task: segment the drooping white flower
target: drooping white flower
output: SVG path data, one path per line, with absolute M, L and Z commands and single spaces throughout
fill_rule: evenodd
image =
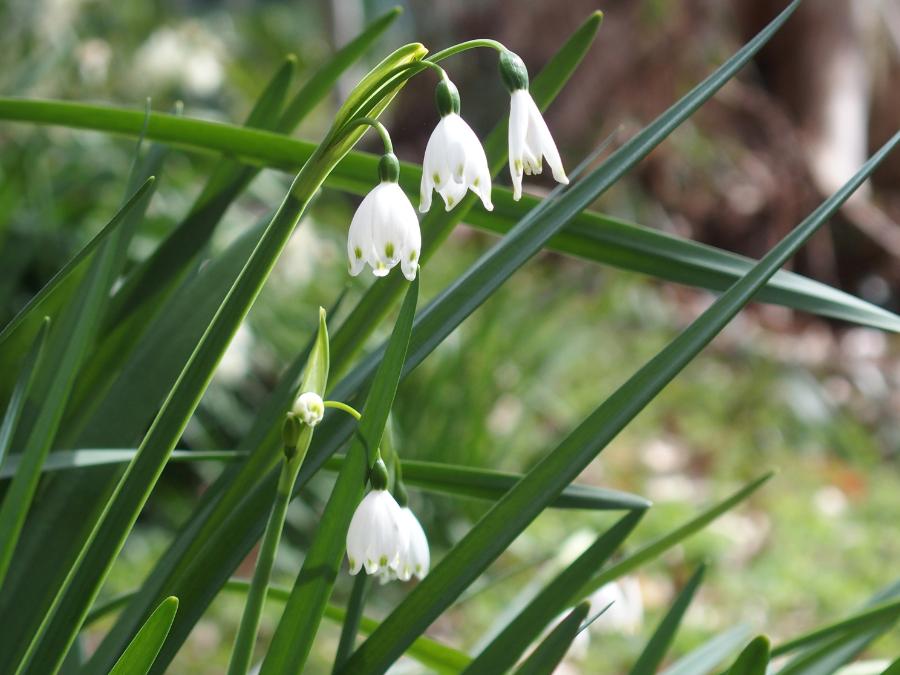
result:
M 555 180 L 566 185 L 569 181 L 564 171 L 558 150 L 540 111 L 528 91 L 528 76 L 523 61 L 516 55 L 509 51 L 501 53 L 500 66 L 501 76 L 511 94 L 510 115 L 508 128 L 509 164 L 515 200 L 521 199 L 523 174 L 533 175 L 542 173 L 543 159 L 546 159 Z
M 408 536 L 402 511 L 393 496 L 385 489 L 373 489 L 362 500 L 353 515 L 347 534 L 346 546 L 351 575 L 355 575 L 363 568 L 367 574 L 392 573 L 397 574 L 401 560 L 401 556 L 408 547 Z
M 639 629 L 643 620 L 643 601 L 638 579 L 634 577 L 622 577 L 624 578 L 606 584 L 592 594 L 590 598 L 591 605 L 599 611 L 609 605 L 608 609 L 591 624 L 592 628 L 601 632 L 619 632 L 629 634 L 635 634 Z
M 320 395 L 315 392 L 303 392 L 296 400 L 293 407 L 293 411 L 307 426 L 314 427 L 323 419 L 324 413 L 324 404 Z
M 451 210 L 465 195 L 467 188 L 478 195 L 487 211 L 494 209 L 491 200 L 491 176 L 484 150 L 476 134 L 459 115 L 459 98 L 457 88 L 445 77 L 438 85 L 436 97 L 441 119 L 429 138 L 424 155 L 419 210 L 424 213 L 430 209 L 432 200 L 432 190 L 437 191 L 445 202 L 446 211 Z
M 347 245 L 351 276 L 357 276 L 368 263 L 376 277 L 384 277 L 399 263 L 405 277 L 411 281 L 415 279 L 421 248 L 421 234 L 416 213 L 408 198 L 396 182 L 399 166 L 395 157 L 391 154 L 383 156 L 379 169 L 382 180 L 362 201 L 351 222 Z M 388 164 L 395 164 L 394 173 L 381 171 L 386 159 Z

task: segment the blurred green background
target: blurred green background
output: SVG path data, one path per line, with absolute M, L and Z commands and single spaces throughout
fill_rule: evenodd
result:
M 647 619 L 638 636 L 595 635 L 589 659 L 602 659 L 603 672 L 617 672 L 635 657 L 661 614 L 700 560 L 711 567 L 676 645 L 676 655 L 739 621 L 778 639 L 847 614 L 898 576 L 900 507 L 896 473 L 900 423 L 900 340 L 759 305 L 746 312 L 593 463 L 580 480 L 643 494 L 656 503 L 632 539 L 631 547 L 671 528 L 771 467 L 778 476 L 747 503 L 639 574 Z M 546 253 L 533 260 L 456 332 L 400 389 L 393 419 L 402 456 L 511 470 L 526 469 L 711 301 L 708 294 Z M 110 102 L 139 109 L 150 96 L 154 110 L 169 110 L 182 100 L 185 115 L 238 123 L 287 52 L 297 54 L 301 81 L 368 21 L 393 5 L 386 2 L 183 1 L 119 3 L 84 0 L 5 0 L 0 6 L 0 91 L 5 95 Z M 790 173 L 804 151 L 804 120 L 778 92 L 762 63 L 731 86 L 596 206 L 605 211 L 757 256 L 816 203 L 816 178 Z M 0 130 L 0 318 L 6 322 L 106 221 L 122 198 L 134 148 L 133 141 L 91 133 L 4 123 Z M 711 2 L 612 2 L 592 54 L 547 116 L 568 167 L 620 123 L 625 134 L 657 113 L 739 44 L 747 20 Z M 329 306 L 345 287 L 357 298 L 372 277 L 348 281 L 343 242 L 357 200 L 325 190 L 296 234 L 228 353 L 182 441 L 185 448 L 233 448 L 277 374 L 310 337 L 319 304 Z M 469 37 L 497 37 L 522 54 L 534 72 L 595 6 L 586 3 L 512 2 L 464 3 L 413 1 L 370 56 L 370 64 L 401 43 L 416 39 L 435 49 Z M 436 622 L 430 633 L 464 649 L 473 646 L 534 573 L 545 573 L 570 535 L 605 527 L 613 516 L 552 511 L 540 517 L 490 571 L 477 592 Z M 167 470 L 105 589 L 107 596 L 137 586 L 218 467 L 177 465 Z M 816 241 L 797 269 L 896 309 L 897 292 L 889 257 L 877 256 L 850 219 Z M 211 157 L 173 151 L 131 255 L 142 260 L 183 216 L 216 161 Z M 193 633 L 172 672 L 215 672 L 224 668 L 241 607 L 241 598 L 224 594 Z M 507 111 L 491 54 L 452 59 L 446 66 L 462 92 L 463 114 L 481 134 Z M 431 82 L 425 76 L 408 88 L 385 117 L 401 158 L 418 161 L 435 120 Z M 414 493 L 412 499 L 432 542 L 435 560 L 487 508 L 484 503 Z M 291 177 L 267 169 L 227 214 L 212 253 L 270 212 L 283 196 Z M 275 578 L 289 586 L 331 484 L 323 475 L 292 508 Z M 424 298 L 437 293 L 493 243 L 491 237 L 460 227 L 422 272 Z M 798 133 L 767 138 L 734 123 L 734 100 L 750 92 L 766 101 L 759 114 Z M 341 98 L 341 87 L 302 124 L 298 136 L 315 140 L 324 132 Z M 324 672 L 338 638 L 334 626 L 324 627 L 311 670 Z M 404 590 L 395 584 L 372 593 L 369 612 L 383 614 Z M 898 186 L 889 175 L 875 186 L 876 198 L 896 207 Z M 900 652 L 897 632 L 870 648 L 874 657 Z M 281 607 L 269 604 L 261 636 L 267 639 Z M 338 580 L 337 601 L 350 590 L 347 577 Z M 764 171 L 796 180 L 766 183 Z

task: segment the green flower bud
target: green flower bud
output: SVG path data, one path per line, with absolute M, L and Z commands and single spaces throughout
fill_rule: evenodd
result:
M 436 89 L 435 96 L 436 104 L 439 112 L 442 117 L 452 113 L 458 114 L 460 110 L 460 101 L 458 89 L 448 78 L 444 77 L 438 84 Z
M 379 457 L 371 468 L 369 478 L 372 488 L 376 490 L 385 490 L 388 484 L 389 476 L 387 468 L 383 460 Z
M 499 68 L 502 81 L 510 92 L 521 90 L 527 90 L 529 86 L 529 80 L 527 68 L 521 58 L 516 54 L 508 50 L 500 52 L 499 63 Z
M 386 182 L 397 183 L 399 176 L 399 162 L 397 157 L 392 153 L 386 153 L 380 159 L 378 167 L 379 177 L 382 182 Z

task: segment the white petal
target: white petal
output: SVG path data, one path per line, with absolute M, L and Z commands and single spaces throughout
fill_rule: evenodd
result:
M 525 144 L 528 125 L 528 110 L 527 103 L 531 96 L 524 90 L 512 91 L 510 102 L 510 116 L 508 128 L 509 156 L 510 172 L 514 190 L 514 200 L 520 200 L 522 192 L 522 177 L 524 169 L 524 160 Z
M 372 190 L 361 202 L 354 215 L 349 229 L 347 249 L 351 275 L 357 276 L 366 264 L 372 244 L 371 239 L 371 226 L 373 205 Z
M 537 140 L 538 145 L 536 149 L 539 156 L 543 154 L 550 166 L 554 179 L 563 184 L 568 184 L 568 179 L 563 168 L 561 158 L 555 143 L 549 131 L 547 125 L 533 99 L 529 95 L 529 115 L 530 125 Z
M 413 513 L 408 507 L 404 507 L 405 524 L 409 537 L 408 559 L 411 573 L 421 580 L 428 573 L 430 566 L 430 555 L 427 538 L 421 525 Z
M 453 180 L 449 180 L 437 191 L 440 195 L 445 203 L 445 210 L 449 211 L 460 202 L 465 195 L 467 188 L 465 184 L 461 182 L 457 182 Z

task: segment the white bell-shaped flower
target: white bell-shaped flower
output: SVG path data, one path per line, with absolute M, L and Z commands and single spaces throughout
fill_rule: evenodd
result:
M 467 188 L 478 195 L 487 210 L 492 210 L 491 193 L 491 176 L 484 150 L 476 134 L 459 115 L 459 98 L 457 88 L 445 77 L 438 85 L 436 97 L 441 119 L 429 139 L 425 151 L 420 192 L 420 212 L 427 212 L 431 206 L 433 190 L 438 192 L 444 201 L 447 212 L 451 210 L 465 195 Z
M 293 407 L 293 412 L 307 425 L 311 427 L 315 426 L 323 419 L 324 413 L 324 404 L 322 398 L 316 392 L 303 392 L 296 400 Z
M 558 150 L 540 111 L 528 91 L 528 76 L 524 64 L 518 56 L 508 51 L 500 54 L 500 69 L 502 78 L 510 91 L 511 99 L 508 132 L 509 154 L 509 164 L 515 200 L 521 199 L 523 174 L 533 175 L 542 173 L 543 159 L 546 159 L 555 180 L 566 185 L 569 181 L 564 171 Z
M 384 277 L 399 263 L 405 277 L 411 281 L 415 279 L 421 250 L 421 234 L 415 209 L 396 181 L 399 173 L 399 164 L 394 154 L 386 154 L 382 158 L 379 168 L 382 182 L 368 193 L 359 206 L 351 222 L 347 246 L 351 275 L 357 276 L 368 263 L 376 277 Z
M 398 574 L 402 554 L 407 550 L 409 544 L 405 517 L 393 496 L 385 489 L 373 489 L 362 500 L 354 513 L 348 530 L 346 546 L 351 575 L 356 575 L 363 567 L 367 574 Z

